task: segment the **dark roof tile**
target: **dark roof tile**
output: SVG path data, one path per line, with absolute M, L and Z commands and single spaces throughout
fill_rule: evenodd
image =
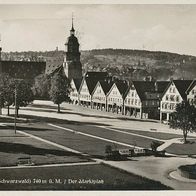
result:
M 190 85 L 192 81 L 193 80 L 173 80 L 174 83 L 179 92 L 183 99 L 186 99 L 186 91 Z
M 63 58 L 59 57 L 47 57 L 46 60 L 46 66 L 45 73 L 49 75 L 51 74 L 57 69 L 63 65 L 63 60 L 64 62 Z
M 73 79 L 74 83 L 76 87 L 76 88 L 78 92 L 82 81 L 82 79 Z

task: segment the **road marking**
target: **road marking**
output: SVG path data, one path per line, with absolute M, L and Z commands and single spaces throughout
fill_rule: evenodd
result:
M 59 126 L 49 123 L 47 124 L 56 128 L 62 129 L 67 131 L 70 132 L 77 134 L 83 135 L 89 137 L 105 141 L 121 145 L 133 148 L 136 147 L 140 149 L 143 149 L 143 147 L 132 145 L 120 142 L 113 140 L 108 139 L 101 137 L 90 134 L 85 133 L 78 131 L 77 131 L 67 128 Z
M 146 136 L 138 134 L 128 132 L 119 130 L 117 129 L 110 128 L 103 126 L 96 126 L 98 127 L 110 130 L 116 132 L 122 133 L 125 134 L 132 135 L 145 138 L 149 139 L 154 140 L 165 142 L 166 140 L 154 138 L 149 136 Z
M 41 165 L 37 165 L 21 166 L 16 166 L 4 167 L 0 167 L 0 170 L 7 169 L 17 169 L 32 168 L 39 168 L 52 167 L 56 167 L 69 166 L 73 166 L 88 165 L 96 165 L 100 163 L 96 162 L 80 162 L 78 163 L 72 163 L 56 164 L 51 164 Z

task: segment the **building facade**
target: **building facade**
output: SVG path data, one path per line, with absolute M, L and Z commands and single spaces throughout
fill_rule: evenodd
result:
M 192 82 L 186 91 L 187 97 L 187 101 L 191 104 L 189 105 L 194 105 L 196 108 L 196 80 L 193 80 Z
M 93 110 L 94 108 L 107 111 L 107 98 L 106 96 L 112 85 L 112 81 L 108 81 L 110 80 L 106 81 L 98 81 L 92 93 L 92 106 Z
M 170 82 L 166 89 L 161 98 L 160 111 L 160 121 L 164 120 L 168 121 L 170 118 L 170 114 L 174 112 L 177 104 L 181 103 L 184 99 L 185 102 L 187 100 L 187 96 L 185 93 L 187 89 L 190 85 L 192 81 L 190 80 L 174 80 Z
M 45 72 L 46 63 L 44 62 L 38 62 L 20 61 L 1 61 L 0 64 L 0 73 L 5 73 L 14 78 L 19 79 L 33 80 L 35 77 Z
M 70 95 L 70 99 L 72 103 L 77 105 L 78 103 L 79 105 L 79 90 L 81 83 L 82 80 L 80 79 L 72 79 L 70 83 L 71 87 L 72 91 L 71 89 Z
M 46 66 L 46 62 L 42 61 L 43 62 L 29 61 L 13 61 L 3 60 L 1 55 L 2 49 L 2 47 L 0 47 L 0 73 L 4 73 L 7 74 L 11 77 L 17 79 L 23 79 L 33 81 L 35 77 L 43 73 L 45 73 Z
M 128 90 L 125 97 L 125 114 L 139 118 L 143 118 L 148 119 L 148 118 L 157 119 L 159 118 L 160 106 L 160 97 L 161 97 L 169 82 L 163 81 L 132 81 Z
M 128 92 L 127 90 L 126 95 L 124 103 L 125 107 L 124 106 L 125 113 L 124 111 L 125 115 L 126 115 L 142 118 L 142 104 L 141 100 L 133 83 L 132 83 L 128 89 Z
M 81 79 L 82 77 L 82 65 L 80 61 L 80 58 L 79 45 L 77 37 L 75 35 L 75 31 L 73 25 L 73 18 L 72 20 L 72 27 L 70 31 L 70 35 L 67 40 L 67 44 L 66 42 L 65 47 L 66 53 L 65 51 L 65 56 L 63 64 L 65 75 L 66 75 L 68 79 Z
M 127 91 L 128 85 L 125 81 L 116 81 L 111 87 L 108 93 L 107 94 L 107 111 L 110 112 L 116 113 L 120 113 L 124 114 L 124 100 L 125 92 Z

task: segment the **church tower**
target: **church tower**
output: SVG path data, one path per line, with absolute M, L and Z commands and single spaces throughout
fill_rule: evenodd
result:
M 65 49 L 66 51 L 63 65 L 65 74 L 66 75 L 68 79 L 81 79 L 82 77 L 82 65 L 80 61 L 80 58 L 79 45 L 77 37 L 75 36 L 75 32 L 73 24 L 73 16 L 72 18 L 72 27 L 70 31 L 70 36 L 68 37 L 67 42 L 65 45 Z

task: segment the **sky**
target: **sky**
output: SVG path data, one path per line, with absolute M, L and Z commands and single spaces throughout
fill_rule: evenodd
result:
M 22 4 L 18 5 L 10 4 L 0 4 L 0 23 L 1 45 L 4 51 L 38 51 L 55 50 L 57 46 L 60 50 L 64 50 L 64 45 L 70 32 L 72 12 L 74 16 L 74 26 L 80 45 L 80 50 L 87 50 L 105 48 L 138 49 L 173 52 L 183 54 L 196 55 L 196 5 L 164 5 L 142 4 L 138 5 L 134 4 L 82 4 L 39 4 Z

